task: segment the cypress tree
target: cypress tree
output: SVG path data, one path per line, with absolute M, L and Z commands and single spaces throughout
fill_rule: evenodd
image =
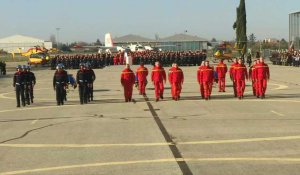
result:
M 236 13 L 237 11 L 237 17 L 236 21 L 233 26 L 233 27 L 236 31 L 236 36 L 237 48 L 240 52 L 241 54 L 245 54 L 245 53 L 247 49 L 247 40 L 246 25 L 247 21 L 246 20 L 246 13 L 245 0 L 240 0 L 240 4 L 238 8 L 237 6 Z

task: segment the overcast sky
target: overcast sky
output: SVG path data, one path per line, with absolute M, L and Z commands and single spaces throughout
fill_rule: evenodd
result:
M 235 38 L 235 31 L 231 28 L 236 18 L 236 8 L 241 0 L 1 0 L 0 13 L 0 38 L 16 34 L 26 35 L 48 40 L 51 34 L 56 34 L 56 27 L 62 28 L 59 32 L 60 40 L 64 42 L 82 41 L 93 42 L 98 38 L 103 41 L 105 32 L 111 32 L 114 37 L 129 34 L 135 34 L 147 37 L 152 39 L 157 34 L 161 37 L 165 37 L 178 33 L 182 33 L 187 29 L 187 34 L 196 35 L 210 40 L 214 37 L 219 40 L 231 40 Z M 260 39 L 269 38 L 288 39 L 288 14 L 296 11 L 300 11 L 300 0 L 246 0 L 248 34 L 253 33 Z

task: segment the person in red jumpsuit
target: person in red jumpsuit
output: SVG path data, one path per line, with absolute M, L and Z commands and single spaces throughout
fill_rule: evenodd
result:
M 124 70 L 122 71 L 121 76 L 121 83 L 124 88 L 124 92 L 125 102 L 131 102 L 132 98 L 133 87 L 135 83 L 135 76 L 134 72 L 130 69 L 130 65 L 128 64 L 126 64 L 126 66 Z
M 200 66 L 198 68 L 197 75 L 197 79 L 200 86 L 200 92 L 202 99 L 206 98 L 204 96 L 204 90 L 203 83 L 201 77 L 202 71 L 201 71 L 204 66 L 204 61 L 202 61 Z
M 136 76 L 138 80 L 139 90 L 139 94 L 142 95 L 146 95 L 145 89 L 146 89 L 147 82 L 148 70 L 145 66 L 144 68 L 144 63 L 140 63 L 140 65 L 137 69 L 136 72 Z
M 256 71 L 255 67 L 257 62 L 256 60 L 252 62 L 254 63 L 250 66 L 249 71 L 249 79 L 250 79 L 252 83 L 252 87 L 253 95 L 256 96 L 257 88 L 256 89 L 257 85 Z
M 169 74 L 169 81 L 171 85 L 171 88 L 172 96 L 175 101 L 179 100 L 181 91 L 182 90 L 182 86 L 184 79 L 184 75 L 182 69 L 179 68 L 177 63 L 174 63 L 172 68 L 170 69 Z
M 232 80 L 233 84 L 234 97 L 237 97 L 237 90 L 236 86 L 235 73 L 235 66 L 237 66 L 238 62 L 237 64 L 237 59 L 235 58 L 234 57 L 233 62 L 230 67 L 229 73 L 230 75 L 230 79 Z
M 173 90 L 171 80 L 170 82 L 171 77 L 170 77 L 172 72 L 174 71 L 175 67 L 174 68 L 174 63 L 172 63 L 172 65 L 170 69 L 169 70 L 168 78 L 170 83 L 171 89 L 171 93 L 173 101 L 174 99 L 175 94 Z
M 227 66 L 228 65 L 224 64 L 224 60 L 222 58 L 219 63 L 216 67 L 216 71 L 218 75 L 218 82 L 219 88 L 219 92 L 225 92 L 225 82 L 227 70 Z
M 237 64 L 234 69 L 235 69 L 234 72 L 235 78 L 234 78 L 236 82 L 237 91 L 237 95 L 239 99 L 242 99 L 244 96 L 245 84 L 245 80 L 248 79 L 248 74 L 246 66 L 243 64 L 242 59 L 239 59 Z
M 200 82 L 204 83 L 203 84 L 204 92 L 204 96 L 205 100 L 206 100 L 210 99 L 211 95 L 213 82 L 214 78 L 214 72 L 213 67 L 210 67 L 209 65 L 209 61 L 205 61 L 204 66 L 201 68 L 200 73 Z
M 257 97 L 263 99 L 265 98 L 265 94 L 267 87 L 267 81 L 269 80 L 270 76 L 269 68 L 267 64 L 265 63 L 263 58 L 261 58 L 260 57 L 258 65 L 257 63 L 255 67 L 256 68 L 256 72 L 258 92 Z
M 159 98 L 163 99 L 164 88 L 164 84 L 166 81 L 166 75 L 165 71 L 161 66 L 159 62 L 155 62 L 155 65 L 153 69 L 152 68 L 151 81 L 153 82 L 155 90 L 156 101 L 159 101 Z

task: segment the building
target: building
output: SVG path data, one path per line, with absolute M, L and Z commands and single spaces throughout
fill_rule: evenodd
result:
M 175 34 L 175 35 L 160 39 L 159 42 L 160 46 L 161 45 L 162 50 L 182 51 L 186 51 L 191 50 L 191 51 L 207 49 L 208 47 L 208 40 L 203 38 L 197 37 L 199 36 L 195 36 L 184 34 Z
M 118 46 L 126 46 L 132 44 L 136 44 L 138 43 L 144 45 L 148 45 L 156 42 L 155 41 L 155 40 L 147 38 L 137 35 L 129 34 L 130 35 L 126 35 L 121 37 L 117 37 L 113 39 L 114 44 L 116 44 Z
M 289 42 L 291 43 L 293 42 L 294 44 L 294 48 L 298 50 L 300 49 L 300 11 L 298 12 L 290 13 L 289 16 Z
M 274 38 L 266 38 L 268 39 L 264 39 L 263 42 L 268 43 L 277 43 L 280 41 L 278 39 Z
M 161 48 L 163 50 L 177 51 L 200 50 L 207 49 L 208 40 L 195 36 L 184 34 L 176 34 L 172 36 L 167 37 L 156 40 L 143 37 L 136 35 L 134 35 L 130 34 L 125 36 L 114 38 L 113 41 L 117 46 L 127 46 L 131 44 L 136 44 L 138 43 L 145 46 L 149 46 Z
M 0 39 L 0 50 L 3 50 L 9 53 L 15 52 L 14 53 L 22 52 L 26 52 L 29 49 L 35 46 L 45 47 L 47 49 L 51 49 L 52 47 L 52 42 L 41 40 L 43 39 L 40 39 L 32 37 L 20 35 L 15 35 Z

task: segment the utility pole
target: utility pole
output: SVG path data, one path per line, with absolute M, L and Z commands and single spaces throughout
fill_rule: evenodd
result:
M 56 42 L 57 46 L 57 49 L 59 49 L 59 30 L 62 28 L 56 28 L 57 34 L 57 44 Z

